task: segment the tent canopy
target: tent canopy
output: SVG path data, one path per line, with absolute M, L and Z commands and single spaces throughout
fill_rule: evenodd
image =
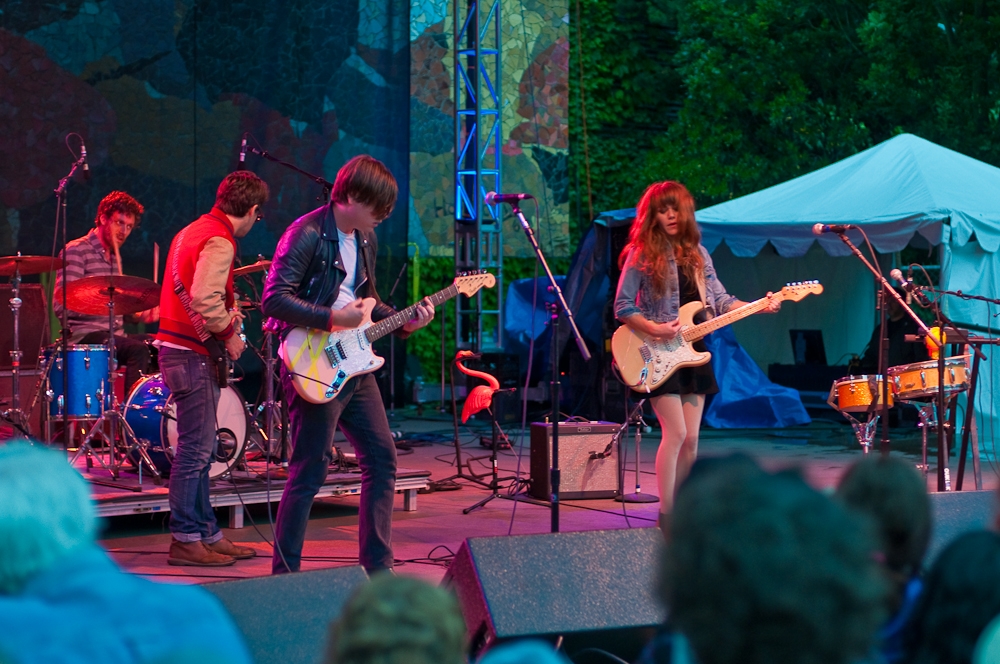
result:
M 962 247 L 975 236 L 983 250 L 993 254 L 1000 246 L 1000 205 L 996 192 L 1000 191 L 1000 169 L 909 134 L 900 135 L 824 168 L 746 196 L 701 210 L 696 214 L 706 248 L 712 252 L 723 240 L 737 257 L 755 257 L 769 241 L 782 257 L 801 257 L 815 241 L 831 256 L 849 255 L 850 251 L 835 235 L 814 236 L 813 223 L 862 225 L 875 248 L 881 253 L 900 251 L 919 233 L 932 245 L 942 242 L 942 222 L 950 221 L 950 244 Z M 602 213 L 599 217 L 609 221 L 635 218 L 635 208 Z

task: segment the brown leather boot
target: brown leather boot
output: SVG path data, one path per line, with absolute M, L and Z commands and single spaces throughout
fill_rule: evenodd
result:
M 234 557 L 215 552 L 207 548 L 201 541 L 189 542 L 183 542 L 173 539 L 171 543 L 167 561 L 169 565 L 186 566 L 215 567 L 232 565 L 236 562 Z
M 237 545 L 225 537 L 213 543 L 204 543 L 205 547 L 211 551 L 220 554 L 226 555 L 238 560 L 250 559 L 256 556 L 256 550 L 250 547 Z

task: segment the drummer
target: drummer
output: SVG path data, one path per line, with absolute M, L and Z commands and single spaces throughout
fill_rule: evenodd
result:
M 66 261 L 66 281 L 72 282 L 85 277 L 122 274 L 121 269 L 120 247 L 140 222 L 145 209 L 138 201 L 125 192 L 113 191 L 103 198 L 99 204 L 94 226 L 87 235 L 69 242 L 61 255 Z M 117 359 L 119 366 L 125 365 L 125 393 L 127 394 L 150 364 L 150 351 L 142 338 L 125 336 L 123 316 L 116 316 L 114 333 Z M 109 340 L 109 322 L 107 316 L 87 315 L 69 310 L 66 314 L 69 344 L 107 344 Z M 159 306 L 129 317 L 130 322 L 152 323 L 159 321 Z M 62 288 L 63 270 L 58 270 L 53 307 L 62 322 Z
M 905 335 L 916 335 L 919 327 L 894 297 L 889 296 L 887 321 L 889 342 L 888 367 L 910 364 L 927 360 L 928 356 L 923 344 L 905 342 Z M 860 362 L 860 372 L 867 374 L 879 374 L 878 362 L 880 337 L 880 326 L 876 325 Z M 907 296 L 903 289 L 896 287 L 896 291 L 903 297 Z

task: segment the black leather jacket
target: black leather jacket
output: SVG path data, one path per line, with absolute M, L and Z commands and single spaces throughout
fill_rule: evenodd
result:
M 280 330 L 282 338 L 288 329 L 295 326 L 329 330 L 331 307 L 338 297 L 340 285 L 348 274 L 340 259 L 338 234 L 331 206 L 327 205 L 304 215 L 289 225 L 279 241 L 264 287 L 262 299 L 262 312 L 264 316 L 274 319 L 272 329 Z M 359 297 L 372 297 L 378 301 L 372 313 L 372 320 L 377 321 L 395 313 L 394 309 L 381 301 L 376 291 L 374 273 L 377 244 L 375 234 L 359 234 L 358 243 L 359 264 L 355 294 Z M 400 329 L 396 335 L 406 336 Z

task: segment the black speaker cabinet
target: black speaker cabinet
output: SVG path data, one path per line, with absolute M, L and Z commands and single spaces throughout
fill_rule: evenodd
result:
M 367 581 L 367 574 L 360 565 L 207 584 L 202 587 L 216 595 L 232 616 L 245 637 L 255 662 L 281 662 L 285 664 L 313 664 L 320 661 L 325 650 L 329 626 L 340 614 L 343 607 L 358 586 Z
M 465 619 L 473 656 L 501 641 L 532 636 L 552 640 L 562 635 L 569 656 L 585 647 L 598 647 L 633 662 L 652 629 L 663 621 L 664 613 L 654 595 L 656 571 L 663 542 L 662 532 L 652 527 L 626 530 L 595 531 L 518 536 L 471 538 L 465 540 L 441 583 L 456 593 Z
M 579 499 L 612 498 L 618 493 L 618 445 L 609 446 L 619 425 L 611 423 L 573 422 L 560 422 L 559 428 L 560 499 Z M 530 470 L 531 482 L 529 495 L 540 500 L 550 500 L 550 476 L 552 427 L 550 423 L 532 423 L 530 437 Z

